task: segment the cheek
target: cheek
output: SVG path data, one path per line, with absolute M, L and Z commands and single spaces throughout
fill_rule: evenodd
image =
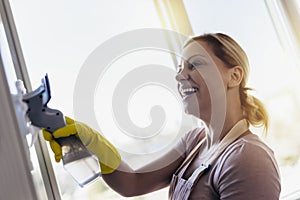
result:
M 229 80 L 228 76 L 229 76 L 228 70 L 221 68 L 223 69 L 214 68 L 210 67 L 212 68 L 206 68 L 206 70 L 202 70 L 198 77 L 197 76 L 197 81 L 199 84 L 202 90 L 201 95 L 207 95 L 209 99 L 215 102 L 216 102 L 216 100 L 220 98 L 222 99 L 224 98 L 224 94 L 226 94 L 228 82 Z
M 192 78 L 199 88 L 200 93 L 199 91 L 198 95 L 200 95 L 201 97 L 205 97 L 209 96 L 209 92 L 207 91 L 209 91 L 208 87 L 207 80 L 202 77 L 200 73 L 196 73 L 198 74 L 195 74 Z
M 219 79 L 222 79 L 223 84 L 223 88 L 227 88 L 228 83 L 230 79 L 230 69 L 222 65 L 221 67 L 220 65 L 222 64 L 217 65 L 220 66 L 219 68 L 218 66 L 219 75 Z
M 199 104 L 198 104 L 200 112 L 200 119 L 204 120 L 205 122 L 209 122 L 211 117 L 212 107 L 211 95 L 210 94 L 208 88 L 206 84 L 203 84 L 201 88 L 201 92 L 198 95 L 198 100 Z
M 202 107 L 210 107 L 211 105 L 211 95 L 207 86 L 207 84 L 203 83 L 201 86 L 200 92 L 198 94 L 198 98 L 200 103 L 201 101 Z

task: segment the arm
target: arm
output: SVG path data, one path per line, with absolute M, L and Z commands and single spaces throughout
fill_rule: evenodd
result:
M 192 149 L 205 135 L 204 129 L 194 129 L 183 136 L 171 150 L 158 159 L 150 163 L 139 169 L 135 170 L 131 169 L 123 160 L 118 169 L 112 173 L 103 175 L 103 178 L 109 186 L 115 190 L 122 195 L 127 197 L 145 194 L 168 186 L 172 178 L 173 174 L 179 167 L 187 155 Z
M 134 170 L 122 160 L 118 150 L 107 140 L 103 136 L 93 129 L 81 122 L 76 122 L 70 118 L 66 118 L 67 126 L 64 127 L 57 130 L 52 134 L 43 129 L 44 138 L 49 141 L 52 149 L 55 154 L 56 161 L 59 162 L 62 157 L 61 148 L 54 138 L 67 137 L 71 135 L 75 135 L 80 138 L 80 139 L 85 146 L 98 157 L 100 163 L 101 171 L 103 178 L 112 189 L 124 196 L 132 196 L 139 195 L 151 192 L 167 186 L 171 180 L 172 175 L 179 166 L 185 157 L 186 146 L 187 134 L 174 146 L 174 148 L 160 158 L 153 162 L 137 170 Z
M 148 193 L 168 186 L 171 180 L 173 174 L 182 162 L 184 158 L 182 154 L 181 156 L 178 151 L 174 149 L 172 149 L 160 158 L 141 168 L 136 170 L 131 169 L 123 160 L 121 164 L 117 170 L 110 174 L 104 174 L 103 178 L 109 186 L 120 194 L 127 197 L 140 195 Z
M 281 188 L 277 165 L 272 152 L 262 144 L 258 145 L 249 143 L 242 143 L 235 147 L 228 153 L 228 157 L 225 156 L 224 161 L 218 168 L 215 174 L 216 175 L 214 183 L 222 200 L 256 199 L 257 200 L 271 200 L 279 199 L 280 191 Z

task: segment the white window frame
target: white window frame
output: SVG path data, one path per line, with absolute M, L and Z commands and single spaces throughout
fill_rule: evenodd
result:
M 300 65 L 300 25 L 299 27 L 300 21 L 300 11 L 298 5 L 297 0 L 265 0 L 265 4 L 267 8 L 277 33 L 280 42 L 283 47 L 290 55 L 292 59 L 296 60 L 297 64 Z
M 21 136 L 22 127 L 16 122 L 17 118 L 13 101 L 9 88 L 2 59 L 1 58 L 0 67 L 0 93 L 2 94 L 0 97 L 0 112 L 3 117 L 0 121 L 0 138 L 2 146 L 8 153 L 1 152 L 1 160 L 6 162 L 1 162 L 1 174 L 0 197 L 2 199 L 38 199 L 36 193 L 37 192 L 34 186 L 32 177 L 28 163 L 27 156 L 23 155 L 28 147 L 24 145 Z M 13 17 L 11 10 L 10 5 L 8 0 L 2 0 L 0 3 L 0 12 L 5 31 L 6 37 L 8 44 L 17 79 L 23 80 L 25 86 L 28 92 L 32 90 L 25 62 L 23 56 Z M 61 200 L 60 192 L 56 180 L 45 141 L 38 136 L 38 139 L 34 146 L 36 151 L 40 169 L 42 176 L 48 200 Z M 12 174 L 13 176 L 5 178 L 4 174 Z

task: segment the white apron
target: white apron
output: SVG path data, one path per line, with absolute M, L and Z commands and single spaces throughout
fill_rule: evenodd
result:
M 243 119 L 236 123 L 234 126 L 227 134 L 218 145 L 215 152 L 195 170 L 191 176 L 186 180 L 182 178 L 184 173 L 190 164 L 199 152 L 201 146 L 204 142 L 206 138 L 203 138 L 193 149 L 187 157 L 182 164 L 173 175 L 170 185 L 169 194 L 169 200 L 188 200 L 190 194 L 197 183 L 202 174 L 210 169 L 210 164 L 217 159 L 228 146 L 243 134 L 249 129 L 249 125 L 246 119 Z

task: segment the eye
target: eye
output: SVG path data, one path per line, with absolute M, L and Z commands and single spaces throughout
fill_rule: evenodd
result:
M 188 67 L 190 70 L 194 70 L 195 68 L 203 66 L 205 63 L 202 61 L 195 61 L 191 63 L 188 65 Z

